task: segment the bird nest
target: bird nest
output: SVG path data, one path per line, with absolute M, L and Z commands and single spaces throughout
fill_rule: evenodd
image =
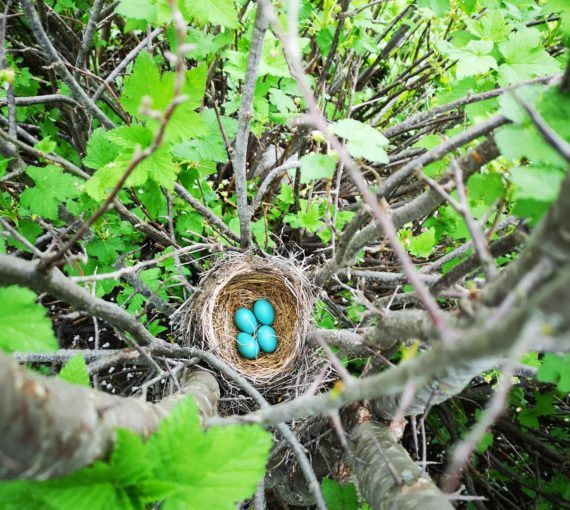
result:
M 314 297 L 312 287 L 299 263 L 275 256 L 263 258 L 248 253 L 238 254 L 233 253 L 224 257 L 202 277 L 197 292 L 173 315 L 173 321 L 179 328 L 181 344 L 200 348 L 211 352 L 249 380 L 264 397 L 271 402 L 287 400 L 305 391 L 316 377 L 326 361 L 306 345 L 306 338 L 311 319 Z M 273 326 L 278 336 L 278 348 L 273 354 L 262 354 L 255 360 L 244 359 L 238 352 L 236 338 L 239 331 L 234 322 L 234 315 L 237 309 L 243 307 L 251 309 L 255 301 L 263 298 L 269 300 L 275 309 L 275 320 Z M 233 381 L 222 379 L 222 403 L 227 403 L 232 412 L 253 408 L 253 403 Z

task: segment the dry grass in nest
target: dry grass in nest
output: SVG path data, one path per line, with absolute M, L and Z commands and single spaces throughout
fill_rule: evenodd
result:
M 276 372 L 285 373 L 291 369 L 299 351 L 299 347 L 295 334 L 299 323 L 294 290 L 287 285 L 288 281 L 272 273 L 254 273 L 244 272 L 232 278 L 219 291 L 217 299 L 211 300 L 206 314 L 211 317 L 213 330 L 213 346 L 221 358 L 227 361 L 238 371 L 258 380 L 271 379 Z M 247 360 L 238 353 L 236 346 L 236 337 L 239 331 L 235 325 L 233 318 L 236 310 L 242 306 L 251 310 L 255 301 L 262 298 L 268 299 L 273 305 L 275 310 L 275 321 L 273 326 L 278 336 L 278 347 L 276 352 L 271 354 L 262 354 L 255 360 Z
M 182 336 L 180 343 L 199 347 L 212 352 L 248 379 L 269 400 L 282 401 L 303 392 L 314 379 L 323 363 L 304 343 L 310 323 L 314 298 L 311 285 L 297 262 L 278 257 L 261 258 L 250 254 L 233 254 L 223 257 L 201 280 L 198 292 L 176 312 L 172 321 L 178 324 Z M 242 357 L 237 350 L 236 338 L 238 331 L 233 319 L 236 310 L 241 307 L 252 309 L 253 303 L 260 298 L 268 298 L 275 310 L 275 321 L 273 326 L 279 338 L 277 352 L 270 354 L 262 354 L 255 360 L 248 360 Z M 243 400 L 243 396 L 237 397 L 239 391 L 231 381 L 226 381 L 226 394 Z

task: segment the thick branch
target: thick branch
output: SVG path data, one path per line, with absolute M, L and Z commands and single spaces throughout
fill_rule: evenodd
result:
M 375 510 L 387 510 L 391 509 L 406 510 L 449 510 L 454 509 L 447 496 L 443 494 L 415 462 L 410 457 L 404 447 L 395 441 L 389 428 L 376 422 L 367 422 L 356 426 L 351 436 L 350 449 L 353 456 L 352 465 L 356 475 L 360 489 L 369 505 Z
M 144 436 L 149 435 L 183 395 L 193 395 L 203 417 L 211 416 L 215 412 L 219 395 L 218 383 L 209 372 L 194 372 L 184 384 L 180 392 L 156 405 L 131 398 L 124 398 L 107 394 L 90 388 L 68 383 L 56 377 L 45 377 L 23 368 L 9 357 L 2 355 L 0 359 L 0 383 L 2 390 L 0 401 L 0 456 L 0 479 L 30 479 L 43 480 L 67 474 L 107 456 L 113 448 L 116 427 L 126 428 Z
M 94 316 L 106 321 L 111 325 L 123 331 L 130 333 L 135 340 L 141 345 L 157 346 L 163 344 L 160 340 L 151 335 L 138 320 L 116 304 L 95 297 L 88 291 L 71 281 L 56 267 L 45 273 L 40 271 L 37 263 L 23 260 L 13 256 L 0 254 L 0 286 L 15 284 L 25 286 L 40 292 L 46 292 L 69 304 L 76 309 L 85 311 Z

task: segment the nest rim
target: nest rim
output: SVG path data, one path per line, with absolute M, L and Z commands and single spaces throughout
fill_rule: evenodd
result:
M 315 298 L 313 288 L 305 274 L 302 264 L 279 256 L 259 257 L 248 252 L 244 254 L 229 254 L 220 259 L 201 279 L 198 292 L 176 312 L 175 319 L 182 327 L 183 343 L 195 345 L 213 353 L 260 389 L 275 393 L 292 381 L 307 378 L 307 366 L 311 365 L 306 358 L 312 357 L 312 352 L 307 349 L 306 336 L 312 320 L 312 311 Z M 238 331 L 233 319 L 235 311 L 241 307 L 252 309 L 254 301 L 262 298 L 269 299 L 275 310 L 275 320 L 273 326 L 279 338 L 277 351 L 271 354 L 262 354 L 255 360 L 247 360 L 238 353 L 236 338 Z

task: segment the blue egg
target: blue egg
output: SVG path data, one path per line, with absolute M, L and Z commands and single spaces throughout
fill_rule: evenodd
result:
M 243 332 L 251 334 L 254 334 L 257 328 L 258 324 L 256 319 L 253 313 L 249 309 L 245 308 L 239 308 L 235 313 L 234 317 L 234 321 L 237 327 Z
M 259 344 L 253 336 L 247 333 L 242 333 L 237 334 L 237 345 L 238 351 L 245 359 L 253 360 L 257 358 L 259 354 L 260 350 Z
M 267 325 L 263 325 L 258 328 L 256 336 L 257 341 L 261 350 L 267 353 L 273 353 L 277 348 L 277 342 L 278 338 L 276 333 L 274 329 Z
M 261 324 L 270 326 L 269 325 L 273 324 L 275 316 L 275 312 L 273 307 L 269 301 L 265 299 L 259 299 L 254 303 L 253 308 L 253 312 L 256 318 Z

